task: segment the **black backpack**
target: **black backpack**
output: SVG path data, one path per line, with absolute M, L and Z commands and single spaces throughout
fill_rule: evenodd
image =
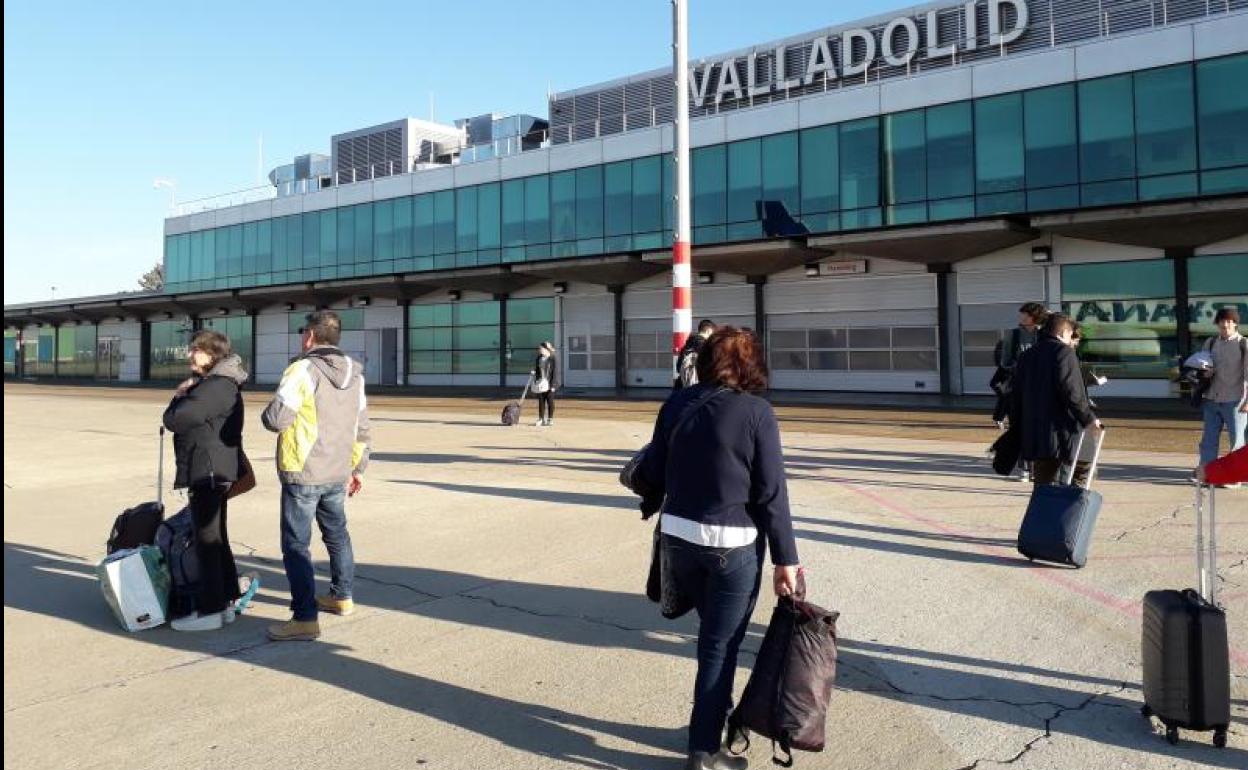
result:
M 162 502 L 146 502 L 124 511 L 116 517 L 106 545 L 107 553 L 111 554 L 120 550 L 136 548 L 140 546 L 153 544 L 157 530 L 163 520 L 164 507 Z
M 824 749 L 827 711 L 836 676 L 837 650 L 836 621 L 840 614 L 800 600 L 782 596 L 774 610 L 751 674 L 741 698 L 728 720 L 730 751 L 743 754 L 749 747 L 748 730 L 773 740 L 773 762 L 783 767 L 792 767 L 792 749 L 819 752 Z M 739 753 L 734 745 L 739 739 L 745 742 Z M 776 744 L 787 757 L 775 756 Z
M 155 541 L 162 553 L 168 566 L 171 578 L 168 617 L 175 618 L 186 616 L 196 611 L 196 596 L 200 573 L 195 542 L 195 531 L 189 506 L 160 524 L 156 532 Z

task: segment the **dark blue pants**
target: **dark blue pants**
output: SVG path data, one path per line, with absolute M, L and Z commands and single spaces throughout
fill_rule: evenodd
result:
M 703 547 L 665 534 L 661 540 L 670 562 L 672 576 L 682 592 L 693 598 L 700 621 L 697 646 L 698 665 L 688 739 L 688 751 L 716 752 L 720 749 L 723 730 L 732 702 L 732 692 L 739 648 L 745 635 L 760 588 L 765 541 L 761 536 L 754 544 L 731 549 Z
M 281 502 L 281 543 L 284 565 L 291 591 L 291 607 L 295 621 L 317 620 L 318 612 L 315 597 L 315 571 L 310 552 L 311 526 L 313 519 L 317 522 L 329 555 L 331 574 L 331 594 L 339 598 L 351 598 L 354 570 L 353 550 L 347 527 L 345 508 L 346 488 L 344 483 L 321 485 L 283 484 Z

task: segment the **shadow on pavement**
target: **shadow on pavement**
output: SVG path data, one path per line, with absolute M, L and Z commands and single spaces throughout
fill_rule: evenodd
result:
M 219 633 L 187 636 L 162 628 L 130 636 L 116 627 L 99 595 L 92 566 L 76 557 L 32 546 L 5 543 L 5 606 L 70 621 L 147 644 L 245 659 L 248 663 L 323 683 L 456 726 L 523 751 L 587 767 L 637 769 L 679 765 L 685 730 L 612 722 L 541 705 L 491 695 L 358 659 L 336 643 L 283 644 L 264 641 L 259 621 L 246 617 Z M 1034 730 L 1067 735 L 1094 742 L 1202 762 L 1211 767 L 1240 768 L 1248 764 L 1248 752 L 1235 748 L 1216 750 L 1204 743 L 1208 734 L 1193 734 L 1179 747 L 1170 747 L 1138 713 L 1138 701 L 1122 695 L 1138 685 L 1042 668 L 843 638 L 839 688 Z M 517 582 L 422 568 L 364 564 L 358 566 L 357 581 L 372 585 L 359 596 L 361 609 L 377 607 L 565 643 L 602 648 L 625 648 L 693 658 L 693 647 L 638 594 Z M 580 730 L 600 732 L 667 753 L 664 757 L 605 747 Z M 286 588 L 278 561 L 240 558 L 240 564 L 261 570 L 263 586 Z M 1001 676 L 998 672 L 1085 682 L 1100 688 L 1095 699 L 1089 691 Z M 763 629 L 754 625 L 746 645 L 755 650 Z M 688 634 L 695 628 L 689 616 L 674 625 Z M 1075 713 L 1094 709 L 1097 717 L 1085 718 Z M 688 687 L 687 681 L 663 686 Z
M 792 516 L 792 522 L 797 523 L 820 525 L 884 535 L 890 535 L 913 538 L 979 545 L 1013 548 L 1017 541 L 1014 537 L 1004 538 L 969 536 L 962 536 L 935 531 L 926 531 L 864 524 L 837 520 L 798 516 Z

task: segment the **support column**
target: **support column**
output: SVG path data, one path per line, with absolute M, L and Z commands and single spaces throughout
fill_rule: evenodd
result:
M 250 319 L 250 348 L 251 352 L 250 371 L 253 383 L 255 381 L 259 355 L 258 350 L 258 333 L 257 329 L 258 325 L 257 320 L 258 312 L 255 308 L 247 310 L 247 315 Z
M 1191 318 L 1190 295 L 1188 277 L 1188 259 L 1193 255 L 1193 248 L 1180 248 L 1178 249 L 1167 249 L 1165 253 L 1167 258 L 1171 259 L 1173 265 L 1176 309 L 1176 340 L 1180 361 L 1185 360 L 1192 352 Z
M 59 378 L 59 357 L 60 345 L 61 323 L 52 324 L 53 332 L 52 370 L 52 378 Z
M 150 380 L 151 353 L 151 324 L 149 320 L 140 320 L 140 365 L 139 382 L 145 382 Z
M 761 343 L 766 347 L 767 341 L 765 294 L 766 276 L 748 276 L 746 281 L 753 286 L 754 316 L 754 329 Z
M 952 337 L 954 324 L 951 315 L 951 306 L 949 294 L 951 267 L 946 263 L 928 265 L 928 271 L 936 276 L 937 311 L 938 317 L 937 337 L 940 386 L 941 395 L 952 395 L 952 372 L 957 363 L 953 355 L 955 348 Z
M 508 350 L 507 331 L 507 294 L 495 294 L 493 298 L 500 303 L 499 330 L 500 343 L 499 352 L 499 372 L 498 387 L 506 388 L 506 382 L 508 363 L 507 354 Z
M 402 378 L 402 385 L 406 387 L 410 381 L 409 324 L 411 299 L 403 298 L 399 302 L 402 314 L 402 320 L 400 328 L 400 348 L 398 352 L 400 359 L 400 370 Z
M 608 286 L 613 298 L 613 321 L 615 364 L 615 386 L 618 391 L 625 388 L 627 366 L 626 357 L 626 346 L 623 298 L 624 286 L 620 285 Z
M 100 333 L 100 320 L 93 321 L 94 331 L 94 354 L 93 359 L 94 363 L 93 370 L 93 380 L 98 380 L 100 377 L 100 357 L 99 353 Z M 76 357 L 77 346 L 76 331 L 75 334 L 75 355 Z

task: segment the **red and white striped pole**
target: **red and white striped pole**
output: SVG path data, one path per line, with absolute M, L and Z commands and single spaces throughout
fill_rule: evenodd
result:
M 688 58 L 687 54 L 688 32 L 687 0 L 672 0 L 673 12 L 673 61 L 675 89 L 674 136 L 674 160 L 675 194 L 673 203 L 675 228 L 673 246 L 672 288 L 673 310 L 673 377 L 679 376 L 675 369 L 676 358 L 692 331 L 691 230 L 691 190 L 690 175 Z

